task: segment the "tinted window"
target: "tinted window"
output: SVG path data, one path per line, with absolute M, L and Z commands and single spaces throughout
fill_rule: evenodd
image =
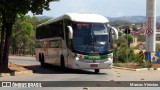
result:
M 36 31 L 36 38 L 39 39 L 47 38 L 60 37 L 64 39 L 63 26 L 63 21 L 58 21 L 60 22 L 57 22 L 43 26 L 37 28 Z

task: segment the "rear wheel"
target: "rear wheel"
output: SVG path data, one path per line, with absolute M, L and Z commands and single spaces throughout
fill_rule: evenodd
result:
M 41 67 L 45 67 L 46 63 L 45 64 L 44 54 L 42 52 L 40 59 L 40 61 Z
M 99 73 L 100 70 L 99 69 L 95 69 L 95 73 Z
M 39 62 L 41 62 L 41 53 L 39 53 Z
M 65 63 L 64 58 L 65 57 L 61 56 L 61 61 L 60 59 L 61 63 L 61 68 L 65 68 Z

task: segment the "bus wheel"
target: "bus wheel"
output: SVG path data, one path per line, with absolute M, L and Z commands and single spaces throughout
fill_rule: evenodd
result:
M 95 73 L 99 73 L 100 70 L 99 69 L 95 69 Z
M 60 61 L 61 65 L 61 68 L 65 68 L 65 63 L 64 58 L 61 54 L 61 61 L 60 59 L 61 63 Z
M 45 63 L 44 54 L 42 53 L 40 61 L 41 67 L 45 67 Z
M 39 53 L 39 62 L 41 62 L 41 53 Z

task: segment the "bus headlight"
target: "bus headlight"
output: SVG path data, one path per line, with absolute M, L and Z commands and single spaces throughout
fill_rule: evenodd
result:
M 76 54 L 75 59 L 77 60 L 81 60 L 83 57 L 83 55 L 81 54 Z
M 74 59 L 79 60 L 79 58 L 77 57 Z

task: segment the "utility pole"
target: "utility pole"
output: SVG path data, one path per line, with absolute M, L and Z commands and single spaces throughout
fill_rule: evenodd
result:
M 156 39 L 156 0 L 146 0 L 146 53 L 147 55 L 148 53 L 147 58 L 150 62 L 152 62 L 151 53 L 151 52 L 155 52 L 156 46 L 156 41 L 155 43 Z

